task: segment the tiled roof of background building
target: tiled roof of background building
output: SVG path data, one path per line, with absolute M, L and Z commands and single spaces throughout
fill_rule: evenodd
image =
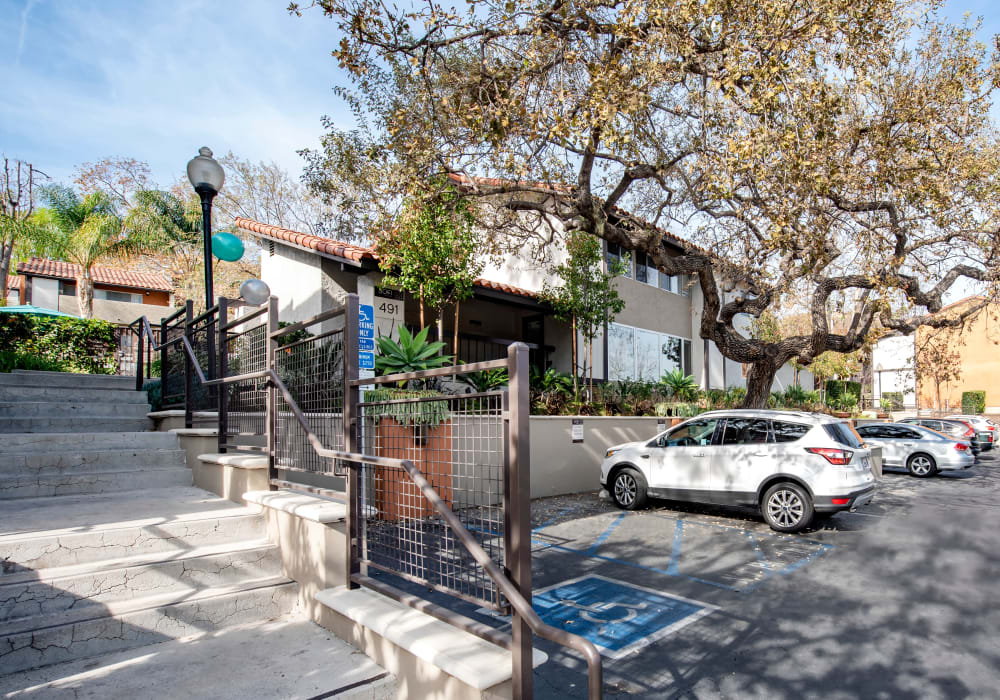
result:
M 172 292 L 174 288 L 169 280 L 161 275 L 100 266 L 94 266 L 91 271 L 94 283 L 142 289 Z M 18 264 L 17 269 L 18 274 L 61 279 L 78 279 L 82 271 L 78 264 L 32 257 L 29 261 Z

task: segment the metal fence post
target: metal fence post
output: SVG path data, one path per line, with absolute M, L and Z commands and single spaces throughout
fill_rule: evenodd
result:
M 193 362 L 182 346 L 178 346 L 184 357 L 184 423 L 186 428 L 193 428 L 194 389 L 194 375 Z M 194 318 L 193 301 L 188 299 L 185 304 L 185 312 L 183 334 L 191 345 L 193 337 L 192 323 Z M 164 391 L 166 379 L 166 365 L 161 361 L 161 396 L 165 395 Z M 161 344 L 165 343 L 165 336 L 161 338 Z
M 216 330 L 218 337 L 218 379 L 224 379 L 228 373 L 228 351 L 226 339 L 227 332 L 226 327 L 228 320 L 228 299 L 220 296 L 217 303 L 216 324 Z M 229 385 L 223 384 L 218 387 L 218 453 L 225 453 L 226 449 L 228 426 L 228 409 Z M 211 332 L 208 337 L 211 341 Z
M 268 461 L 268 482 L 270 491 L 278 488 L 274 482 L 278 477 L 276 467 L 277 403 L 277 391 L 273 383 L 269 380 L 266 386 L 265 397 L 265 421 Z M 267 332 L 265 343 L 266 363 L 266 368 L 277 373 L 276 358 L 278 344 L 273 335 L 279 330 L 278 303 L 277 297 L 271 296 L 268 301 Z
M 509 389 L 507 399 L 507 417 L 505 423 L 508 442 L 505 476 L 504 516 L 505 520 L 505 560 L 509 576 L 517 589 L 530 605 L 532 601 L 531 558 L 529 419 L 530 414 L 529 349 L 524 343 L 517 342 L 508 346 Z M 514 609 L 512 617 L 512 693 L 514 700 L 527 700 L 533 697 L 533 647 L 532 633 L 526 621 Z
M 140 391 L 142 389 L 143 381 L 143 369 L 144 337 L 142 322 L 140 318 L 138 325 L 139 330 L 137 333 L 137 351 L 138 349 L 136 364 L 136 391 Z
M 352 453 L 359 452 L 357 403 L 359 398 L 359 388 L 351 383 L 359 376 L 359 351 L 358 334 L 359 298 L 356 293 L 347 294 L 345 306 L 343 342 L 344 348 L 344 364 L 343 423 L 345 434 L 345 451 Z M 346 584 L 348 588 L 356 588 L 357 584 L 353 582 L 352 577 L 360 572 L 359 539 L 360 525 L 359 520 L 363 511 L 359 502 L 359 481 L 362 465 L 348 465 L 346 477 L 347 483 L 347 553 Z

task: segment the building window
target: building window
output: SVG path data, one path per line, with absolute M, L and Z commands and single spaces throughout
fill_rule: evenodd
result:
M 95 289 L 93 294 L 94 299 L 141 304 L 143 303 L 143 295 L 139 293 L 132 293 L 108 290 Z
M 611 322 L 608 332 L 608 371 L 610 380 L 632 379 L 636 380 L 655 381 L 668 372 L 681 368 L 685 374 L 691 375 L 691 340 L 637 328 Z
M 616 244 L 607 243 L 607 259 L 609 270 L 611 265 L 615 261 L 620 261 L 624 262 L 626 268 L 623 276 L 630 279 L 633 277 L 632 266 L 632 257 L 631 252 Z
M 70 281 L 62 280 L 59 284 L 59 294 L 66 296 L 77 296 L 77 285 L 76 281 Z

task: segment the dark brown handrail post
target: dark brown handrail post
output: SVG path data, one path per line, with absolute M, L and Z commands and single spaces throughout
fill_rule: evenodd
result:
M 529 361 L 529 348 L 523 343 L 517 342 L 508 346 L 509 386 L 507 423 L 508 443 L 505 504 L 505 559 L 511 580 L 530 607 L 532 600 L 531 561 L 529 419 L 530 414 Z M 514 609 L 512 617 L 512 695 L 515 700 L 528 700 L 533 697 L 533 644 L 531 628 L 526 620 Z
M 161 366 L 160 370 L 161 378 L 161 397 L 165 397 L 167 370 L 167 350 L 166 341 L 168 324 L 166 319 L 162 318 L 160 324 L 160 358 Z
M 140 322 L 138 326 L 140 330 L 136 333 L 137 339 L 136 372 L 136 391 L 141 391 L 143 384 L 143 369 L 144 339 Z M 131 332 L 132 328 L 130 325 L 129 329 Z
M 269 490 L 277 490 L 277 486 L 273 482 L 277 477 L 276 460 L 277 410 L 277 391 L 273 383 L 269 379 L 266 384 L 265 397 L 265 423 L 267 439 L 268 469 L 268 478 Z M 267 336 L 265 341 L 266 363 L 266 369 L 277 372 L 276 357 L 278 344 L 274 334 L 279 330 L 278 299 L 274 295 L 268 299 Z
M 357 410 L 359 399 L 359 388 L 351 381 L 359 377 L 359 317 L 359 296 L 351 292 L 345 300 L 344 331 L 344 387 L 342 416 L 345 433 L 345 451 L 352 453 L 359 453 L 359 428 Z M 358 588 L 352 577 L 360 572 L 359 537 L 362 508 L 359 502 L 359 478 L 361 474 L 361 465 L 348 465 L 346 476 L 347 484 L 347 553 L 346 584 L 348 588 Z
M 194 385 L 194 378 L 193 365 L 190 357 L 185 353 L 184 358 L 185 362 L 184 379 L 184 426 L 189 429 L 193 427 Z M 190 344 L 193 335 L 192 323 L 193 319 L 193 301 L 189 299 L 185 303 L 183 334 Z M 164 394 L 165 365 L 161 369 L 161 398 Z M 161 343 L 165 343 L 166 339 L 161 337 Z
M 228 351 L 226 339 L 227 332 L 229 301 L 226 297 L 218 297 L 216 320 L 216 332 L 218 336 L 218 375 L 214 378 L 225 379 L 228 373 Z M 228 398 L 229 390 L 227 385 L 221 385 L 218 389 L 218 433 L 217 440 L 219 453 L 225 453 L 226 449 L 228 426 Z M 209 338 L 211 343 L 211 332 Z

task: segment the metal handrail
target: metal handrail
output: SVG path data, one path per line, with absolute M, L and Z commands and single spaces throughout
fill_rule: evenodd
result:
M 317 436 L 312 432 L 307 419 L 300 409 L 286 386 L 274 370 L 268 369 L 262 372 L 268 374 L 297 419 L 312 447 L 319 456 L 348 462 L 403 469 L 451 529 L 457 538 L 476 561 L 494 581 L 505 597 L 537 636 L 576 651 L 583 655 L 588 665 L 588 696 L 593 700 L 602 697 L 603 677 L 602 660 L 596 646 L 587 639 L 544 623 L 528 602 L 495 562 L 468 531 L 414 464 L 410 461 L 335 450 L 324 447 Z
M 588 695 L 593 700 L 602 697 L 603 671 L 601 656 L 595 645 L 587 639 L 544 623 L 517 588 L 465 527 L 412 461 L 343 451 L 326 448 L 312 429 L 291 393 L 275 370 L 270 368 L 246 374 L 207 381 L 195 353 L 186 336 L 182 336 L 181 340 L 201 383 L 206 386 L 221 385 L 259 378 L 267 378 L 280 393 L 305 433 L 307 440 L 320 457 L 343 461 L 354 464 L 367 464 L 404 470 L 452 531 L 458 540 L 495 583 L 505 597 L 535 635 L 580 653 L 585 658 L 588 668 Z M 499 360 L 464 366 L 465 370 L 506 366 L 506 361 Z M 422 376 L 452 373 L 452 367 L 418 373 Z M 380 378 L 395 381 L 401 378 L 412 378 L 412 372 Z M 351 380 L 355 385 L 372 381 L 366 380 Z M 150 334 L 147 321 L 144 325 Z

